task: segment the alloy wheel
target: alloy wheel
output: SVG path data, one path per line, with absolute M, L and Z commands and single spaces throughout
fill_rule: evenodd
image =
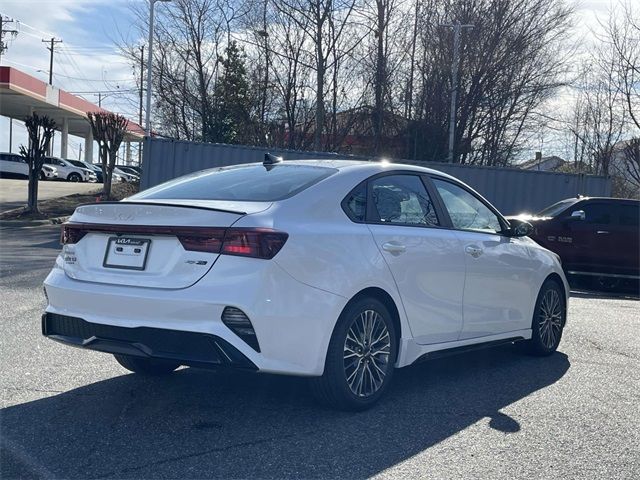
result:
M 540 304 L 539 317 L 539 325 L 540 339 L 544 346 L 549 349 L 554 348 L 561 333 L 563 322 L 563 310 L 560 296 L 555 289 L 548 289 L 545 293 Z
M 376 393 L 384 383 L 389 369 L 394 367 L 389 363 L 391 352 L 391 337 L 384 319 L 376 310 L 366 310 L 354 319 L 348 331 L 344 345 L 344 371 L 348 385 L 352 393 L 359 397 L 367 397 Z

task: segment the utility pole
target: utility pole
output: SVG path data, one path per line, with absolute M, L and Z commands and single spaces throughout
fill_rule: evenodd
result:
M 154 8 L 156 2 L 168 2 L 172 0 L 149 0 L 150 11 L 149 12 L 149 23 L 148 27 L 149 31 L 148 48 L 146 97 L 146 115 L 145 130 L 147 136 L 151 137 L 151 110 L 152 88 L 153 51 L 154 16 Z
M 459 22 L 455 24 L 449 24 L 441 25 L 444 27 L 453 28 L 453 57 L 451 73 L 452 77 L 451 102 L 450 111 L 449 134 L 449 138 L 448 163 L 454 163 L 455 132 L 456 114 L 456 107 L 458 84 L 458 70 L 459 62 L 460 34 L 463 29 L 469 29 L 475 26 L 471 24 L 460 24 Z
M 98 104 L 99 108 L 101 108 L 101 104 L 102 96 L 101 92 L 98 92 Z
M 44 40 L 43 38 L 42 42 L 49 43 L 50 43 L 50 47 L 46 47 L 50 52 L 50 58 L 49 79 L 49 85 L 52 85 L 53 65 L 53 61 L 55 44 L 60 43 L 62 43 L 62 40 L 57 40 L 53 37 L 49 40 Z
M 0 13 L 0 58 L 1 60 L 2 53 L 7 50 L 7 46 L 4 40 L 5 34 L 9 34 L 15 37 L 19 32 L 15 29 L 5 29 L 5 25 L 15 23 L 15 20 L 4 16 Z
M 140 48 L 140 78 L 139 101 L 139 117 L 138 121 L 141 129 L 143 125 L 143 107 L 144 77 L 144 50 L 145 46 L 143 44 Z M 142 142 L 138 142 L 138 165 L 140 166 L 142 163 Z
M 139 117 L 138 121 L 141 128 L 143 124 L 143 99 L 144 83 L 143 85 L 144 77 L 144 44 L 140 48 L 140 78 L 139 101 Z

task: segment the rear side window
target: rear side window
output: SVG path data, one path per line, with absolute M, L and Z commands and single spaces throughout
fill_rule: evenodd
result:
M 640 224 L 640 205 L 621 205 L 616 208 L 619 213 L 619 223 L 623 226 L 631 226 L 638 227 Z
M 131 197 L 130 200 L 151 199 L 175 199 L 249 201 L 276 201 L 291 197 L 338 171 L 333 168 L 292 164 L 283 164 L 272 166 L 254 165 L 234 167 L 227 167 L 199 172 L 178 178 L 144 191 Z
M 343 201 L 343 208 L 351 220 L 358 222 L 364 222 L 366 215 L 366 184 L 363 182 L 352 191 Z

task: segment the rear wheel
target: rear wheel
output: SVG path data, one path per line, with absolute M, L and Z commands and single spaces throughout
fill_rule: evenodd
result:
M 67 178 L 68 181 L 75 182 L 81 182 L 82 180 L 81 176 L 77 173 L 71 173 Z
M 381 302 L 372 298 L 364 298 L 351 303 L 341 315 L 334 330 L 327 353 L 324 374 L 320 377 L 312 379 L 312 389 L 316 397 L 324 403 L 335 408 L 346 410 L 363 410 L 370 407 L 384 394 L 392 379 L 397 351 L 396 334 L 391 315 Z
M 534 312 L 532 323 L 532 338 L 525 342 L 528 353 L 538 356 L 546 356 L 551 354 L 556 351 L 561 339 L 566 318 L 566 308 L 564 290 L 556 280 L 550 279 L 544 283 L 539 293 Z
M 143 358 L 126 355 L 113 354 L 115 358 L 121 366 L 133 372 L 146 375 L 163 375 L 171 373 L 178 368 L 180 364 L 166 360 Z

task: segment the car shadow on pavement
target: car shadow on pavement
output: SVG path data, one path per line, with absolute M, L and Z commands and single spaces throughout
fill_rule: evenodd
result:
M 378 405 L 366 412 L 352 413 L 334 411 L 316 404 L 308 391 L 306 379 L 234 372 L 181 369 L 169 377 L 151 378 L 126 374 L 42 399 L 1 409 L 3 436 L 13 452 L 53 475 L 68 478 L 114 477 L 123 478 L 336 478 L 359 478 L 372 476 L 429 448 L 485 418 L 490 418 L 489 427 L 508 434 L 518 435 L 524 419 L 514 419 L 501 412 L 503 408 L 558 381 L 567 371 L 570 365 L 567 355 L 559 352 L 545 359 L 520 355 L 513 345 L 426 362 L 397 371 L 392 388 Z

